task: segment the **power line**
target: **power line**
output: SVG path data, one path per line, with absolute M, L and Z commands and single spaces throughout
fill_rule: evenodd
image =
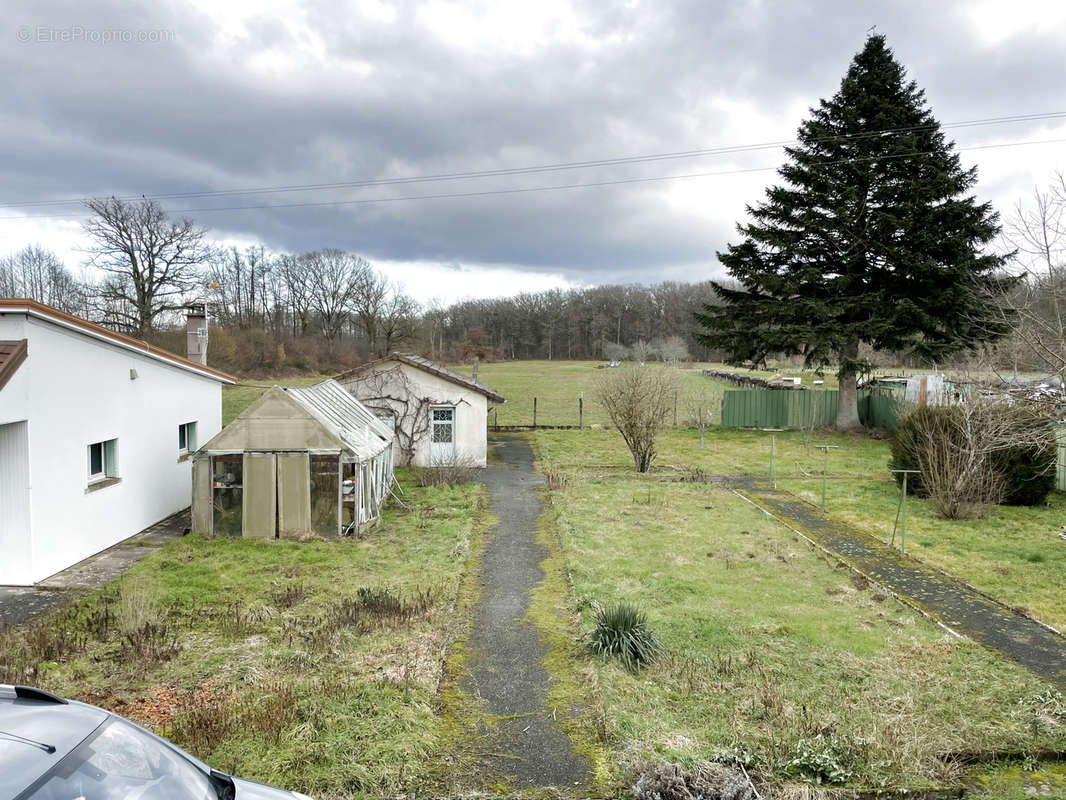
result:
M 668 181 L 704 177 L 725 176 L 777 170 L 779 166 L 769 166 L 720 171 L 701 172 L 661 176 L 631 178 L 531 187 L 523 187 L 465 192 L 399 196 L 350 200 L 303 202 L 294 203 L 169 209 L 169 214 L 203 213 L 207 212 L 348 206 L 419 200 L 454 199 L 563 190 Z M 818 162 L 813 166 L 830 166 L 929 155 L 932 151 L 913 151 L 897 154 Z M 983 150 L 1044 144 L 1066 143 L 1066 138 L 1049 139 L 979 145 L 954 148 L 958 151 Z M 63 214 L 12 216 L 0 217 L 0 220 L 51 219 L 73 218 L 83 216 L 84 212 Z
M 796 140 L 776 141 L 683 151 L 521 167 L 378 179 L 369 179 L 328 183 L 293 184 L 254 188 L 119 196 L 119 200 L 137 200 L 143 197 L 155 200 L 167 200 L 331 190 L 425 183 L 544 173 L 611 166 L 616 166 L 751 152 L 774 149 L 796 144 Z M 1066 111 L 1057 111 L 974 119 L 940 125 L 939 129 L 955 129 L 1024 122 L 1066 119 Z M 935 124 L 905 127 L 818 138 L 817 142 L 827 142 L 878 137 L 887 135 L 918 132 L 938 128 Z M 14 201 L 0 202 L 2 206 L 30 207 L 81 204 L 85 198 L 58 200 Z

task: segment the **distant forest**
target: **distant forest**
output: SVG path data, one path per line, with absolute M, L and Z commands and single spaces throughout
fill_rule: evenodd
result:
M 239 250 L 202 245 L 196 261 L 183 264 L 147 299 L 139 295 L 128 269 L 126 252 L 94 264 L 102 268 L 95 280 L 79 280 L 50 250 L 34 245 L 0 259 L 0 296 L 30 297 L 184 355 L 185 347 L 184 305 L 194 302 L 206 302 L 210 320 L 209 365 L 243 375 L 273 375 L 288 372 L 328 373 L 389 352 L 414 351 L 444 362 L 514 359 L 709 359 L 717 356 L 695 342 L 692 312 L 716 298 L 710 282 L 602 286 L 519 294 L 507 297 L 422 306 L 407 295 L 398 283 L 357 255 L 333 249 L 297 255 L 272 254 L 257 246 Z

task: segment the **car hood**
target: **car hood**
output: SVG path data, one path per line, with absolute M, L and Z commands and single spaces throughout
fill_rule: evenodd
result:
M 231 777 L 236 789 L 236 800 L 293 800 L 297 797 L 292 792 L 249 780 L 236 777 Z

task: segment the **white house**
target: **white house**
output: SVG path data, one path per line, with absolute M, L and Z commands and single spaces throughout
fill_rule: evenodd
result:
M 30 585 L 112 545 L 189 506 L 191 494 L 191 453 L 221 430 L 221 386 L 236 382 L 228 375 L 29 299 L 0 299 L 0 585 Z M 191 319 L 190 328 L 204 323 Z
M 394 354 L 367 363 L 334 377 L 336 381 L 393 427 L 396 434 L 397 464 L 421 466 L 440 466 L 458 463 L 482 466 L 486 465 L 488 408 L 506 402 L 503 397 L 485 385 L 419 356 L 407 354 Z

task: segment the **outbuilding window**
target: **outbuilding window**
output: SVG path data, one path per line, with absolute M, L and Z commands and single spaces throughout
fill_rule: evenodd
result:
M 180 453 L 188 453 L 197 450 L 197 437 L 196 433 L 197 423 L 194 421 L 178 425 L 178 448 Z
M 88 472 L 88 479 L 90 483 L 118 477 L 117 464 L 117 438 L 91 444 L 87 448 Z

